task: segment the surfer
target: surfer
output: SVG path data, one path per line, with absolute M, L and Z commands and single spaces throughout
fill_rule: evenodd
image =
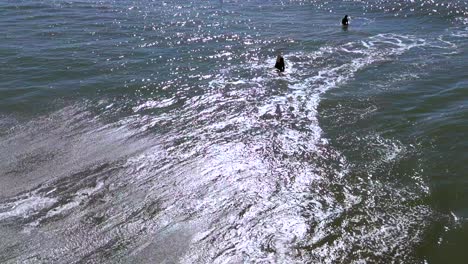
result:
M 280 72 L 284 72 L 285 70 L 285 64 L 283 56 L 280 53 L 277 57 L 275 65 L 275 69 L 276 67 Z
M 341 22 L 343 26 L 348 26 L 349 24 L 348 15 L 344 15 L 346 16 L 342 19 L 342 22 Z
M 277 104 L 276 106 L 275 115 L 276 113 L 276 118 L 279 119 L 282 117 L 282 112 L 281 108 L 279 104 Z

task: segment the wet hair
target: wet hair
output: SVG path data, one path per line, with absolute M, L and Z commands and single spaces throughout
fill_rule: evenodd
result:
M 282 58 L 283 60 L 283 56 L 279 53 L 277 56 L 276 61 L 277 63 L 281 61 Z

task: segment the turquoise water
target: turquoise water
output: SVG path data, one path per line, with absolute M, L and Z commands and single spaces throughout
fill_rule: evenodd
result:
M 237 1 L 127 1 L 0 0 L 0 251 L 1 263 L 390 263 L 466 263 L 468 236 L 468 139 L 468 80 L 467 69 L 468 5 L 465 1 L 380 0 L 376 1 L 277 1 L 273 0 Z M 272 67 L 279 52 L 285 56 L 286 74 L 278 75 Z M 346 13 L 352 18 L 347 30 L 338 24 Z

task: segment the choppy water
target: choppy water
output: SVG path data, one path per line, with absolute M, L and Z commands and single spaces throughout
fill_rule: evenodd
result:
M 124 1 L 0 0 L 0 262 L 10 263 L 404 263 L 466 263 L 468 236 L 468 122 L 468 38 L 468 4 L 464 1 L 383 0 L 377 1 L 298 1 L 238 0 L 210 1 L 154 0 Z M 285 54 L 287 74 L 280 76 L 272 69 L 277 52 Z M 338 23 L 345 13 L 351 16 L 351 26 L 344 31 Z

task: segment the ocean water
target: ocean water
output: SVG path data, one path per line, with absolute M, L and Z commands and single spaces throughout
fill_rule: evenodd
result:
M 0 263 L 466 263 L 468 239 L 468 9 L 467 1 L 391 0 L 330 1 L 308 0 L 163 0 L 0 0 Z M 273 68 L 277 53 L 285 56 L 286 73 L 280 76 Z M 340 19 L 347 13 L 351 18 L 348 29 L 340 27 Z

